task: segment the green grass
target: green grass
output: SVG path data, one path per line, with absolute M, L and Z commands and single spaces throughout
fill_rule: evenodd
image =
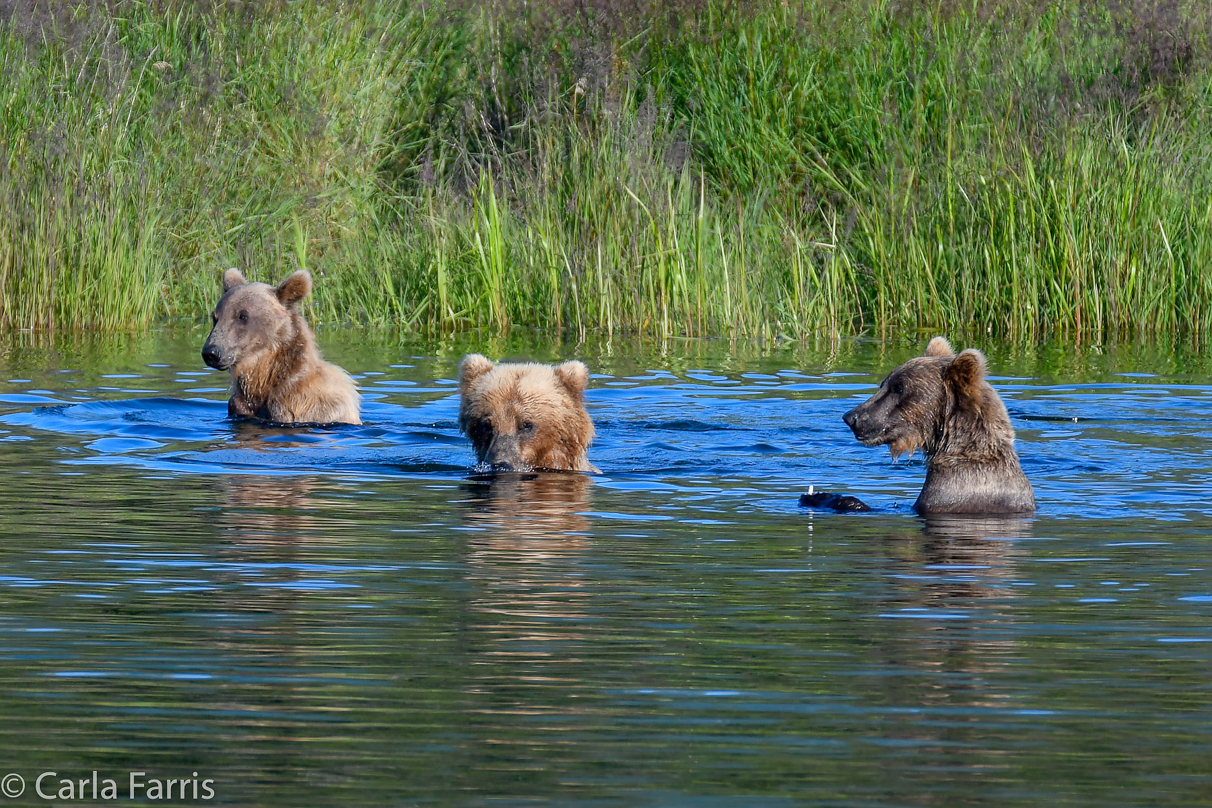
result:
M 203 318 L 217 298 L 220 270 L 233 265 L 264 281 L 306 266 L 318 281 L 310 315 L 323 322 L 394 323 L 425 332 L 526 327 L 660 334 L 766 336 L 918 330 L 993 334 L 1010 338 L 1144 336 L 1201 340 L 1212 323 L 1212 59 L 1208 10 L 1202 4 L 1144 0 L 1091 8 L 1075 0 L 959 3 L 825 2 L 736 4 L 717 0 L 655 0 L 622 9 L 552 0 L 548 4 L 282 3 L 269 6 L 165 2 L 82 5 L 4 21 L 0 41 L 0 327 L 141 329 L 161 318 Z

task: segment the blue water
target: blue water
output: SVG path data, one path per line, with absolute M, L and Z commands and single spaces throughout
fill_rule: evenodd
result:
M 237 805 L 869 805 L 1206 804 L 1212 797 L 1212 569 L 1209 565 L 1212 374 L 1202 357 L 1164 348 L 985 347 L 1041 511 L 1024 520 L 921 520 L 909 510 L 925 475 L 920 456 L 898 462 L 853 440 L 839 417 L 920 345 L 854 341 L 820 345 L 619 340 L 572 344 L 529 334 L 502 341 L 429 342 L 374 332 L 322 333 L 326 354 L 356 375 L 366 400 L 362 427 L 270 428 L 226 421 L 225 377 L 200 365 L 201 331 L 183 330 L 87 343 L 15 335 L 0 341 L 0 464 L 5 482 L 0 600 L 0 763 L 29 784 L 46 770 L 81 779 L 96 770 L 125 786 L 129 772 L 214 779 L 215 802 Z M 464 350 L 547 361 L 576 355 L 595 371 L 587 401 L 599 434 L 590 456 L 603 475 L 536 475 L 487 484 L 469 478 L 474 456 L 458 432 L 454 371 Z M 810 513 L 796 505 L 808 485 L 856 494 L 878 509 L 870 514 Z

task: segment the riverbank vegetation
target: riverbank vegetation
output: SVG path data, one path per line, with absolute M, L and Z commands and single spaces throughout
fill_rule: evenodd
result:
M 924 329 L 992 333 L 1006 337 L 1148 335 L 1200 338 L 1212 321 L 1212 11 L 1193 0 L 767 1 L 689 0 L 303 3 L 143 2 L 21 2 L 0 5 L 0 327 L 139 329 L 166 317 L 204 318 L 217 297 L 220 271 L 233 265 L 264 281 L 304 266 L 318 277 L 310 314 L 321 322 L 392 323 L 423 331 L 526 327 L 697 335 L 787 336 Z

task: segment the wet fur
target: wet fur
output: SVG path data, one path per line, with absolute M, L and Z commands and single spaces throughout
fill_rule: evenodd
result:
M 577 360 L 554 366 L 532 363 L 507 363 L 496 365 L 479 354 L 465 356 L 459 366 L 460 399 L 459 429 L 471 440 L 478 462 L 497 470 L 524 470 L 541 469 L 597 472 L 589 462 L 586 454 L 596 432 L 584 404 L 584 392 L 588 384 L 588 368 Z
M 986 380 L 986 359 L 978 350 L 968 349 L 955 356 L 947 340 L 939 336 L 930 341 L 924 356 L 911 359 L 891 373 L 872 397 L 843 416 L 858 439 L 868 446 L 887 445 L 895 458 L 922 448 L 927 460 L 927 478 L 914 507 L 921 514 L 1002 514 L 1029 513 L 1035 510 L 1034 494 L 1014 451 L 1014 431 L 1003 402 Z
M 831 510 L 839 512 L 867 512 L 872 509 L 853 495 L 841 495 L 828 492 L 812 492 L 800 495 L 799 504 L 802 507 Z
M 236 269 L 229 269 L 223 276 L 224 293 L 213 314 L 214 326 L 202 351 L 208 366 L 231 370 L 229 416 L 285 423 L 339 423 L 360 424 L 360 400 L 355 383 L 344 370 L 323 360 L 310 329 L 296 306 L 311 290 L 311 276 L 305 271 L 296 272 L 276 287 L 261 283 L 248 283 Z

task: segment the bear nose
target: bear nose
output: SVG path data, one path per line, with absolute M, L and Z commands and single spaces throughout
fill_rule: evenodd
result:
M 494 472 L 509 472 L 521 469 L 524 465 L 517 436 L 512 434 L 497 434 L 488 448 L 485 454 L 484 460 Z
M 857 407 L 847 412 L 843 415 L 843 421 L 852 429 L 854 429 L 857 419 Z
M 202 351 L 202 357 L 206 365 L 217 369 L 219 368 L 220 354 L 216 348 L 207 344 Z

